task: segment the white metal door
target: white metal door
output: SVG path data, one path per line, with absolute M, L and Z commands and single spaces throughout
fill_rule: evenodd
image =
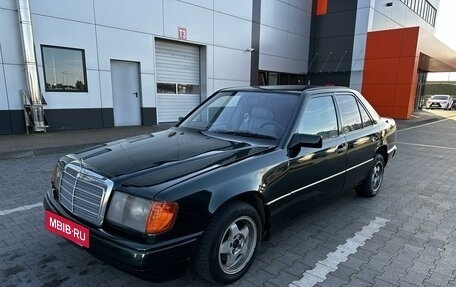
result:
M 140 72 L 139 63 L 134 62 L 111 60 L 111 76 L 112 84 L 113 102 L 114 122 L 115 126 L 126 126 L 141 125 L 141 105 L 140 82 Z
M 156 47 L 155 51 L 156 55 L 156 64 L 157 114 L 158 122 L 176 122 L 179 116 L 184 116 L 200 103 L 200 53 L 199 46 L 177 42 L 156 39 Z

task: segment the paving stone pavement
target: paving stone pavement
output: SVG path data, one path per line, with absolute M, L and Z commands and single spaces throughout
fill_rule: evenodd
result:
M 246 275 L 232 286 L 286 286 L 302 278 L 303 273 L 314 268 L 318 262 L 323 260 L 377 217 L 389 220 L 370 238 L 333 271 L 329 273 L 324 281 L 314 286 L 456 286 L 456 116 L 444 121 L 437 121 L 425 126 L 398 131 L 398 152 L 395 158 L 388 164 L 381 192 L 374 198 L 359 198 L 352 190 L 320 206 L 285 224 L 283 229 L 273 234 L 269 241 L 262 242 L 256 260 Z M 190 271 L 181 278 L 159 284 L 145 281 L 122 272 L 95 258 L 59 237 L 46 231 L 44 227 L 44 211 L 41 207 L 0 216 L 0 286 L 211 286 Z M 53 154 L 26 158 L 0 160 L 0 211 L 40 202 L 44 193 L 49 187 L 50 173 L 60 154 Z

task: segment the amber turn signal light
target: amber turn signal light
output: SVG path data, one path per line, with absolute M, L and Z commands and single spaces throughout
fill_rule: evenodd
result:
M 152 234 L 156 234 L 165 232 L 169 230 L 173 225 L 177 216 L 178 208 L 178 204 L 175 202 L 161 202 L 153 201 L 146 225 L 146 233 Z

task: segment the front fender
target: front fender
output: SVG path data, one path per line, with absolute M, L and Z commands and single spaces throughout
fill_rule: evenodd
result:
M 265 194 L 269 191 L 264 187 L 269 185 L 277 186 L 275 183 L 279 182 L 282 177 L 279 173 L 285 174 L 287 169 L 278 167 L 287 162 L 286 152 L 279 150 L 254 156 L 232 165 L 220 167 L 205 174 L 186 181 L 160 193 L 155 198 L 155 200 L 164 201 L 176 201 L 179 205 L 179 214 L 174 227 L 184 232 L 197 232 L 205 230 L 211 219 L 213 214 L 224 204 L 229 201 L 235 199 L 239 199 L 247 201 L 253 204 L 250 200 L 252 195 L 257 196 L 264 204 L 265 200 Z M 259 210 L 260 215 L 266 220 L 267 214 L 262 205 L 263 210 Z M 259 209 L 258 204 L 255 208 Z

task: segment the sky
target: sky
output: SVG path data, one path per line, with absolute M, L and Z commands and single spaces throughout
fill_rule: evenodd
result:
M 440 5 L 438 9 L 437 20 L 436 18 L 435 36 L 447 45 L 456 51 L 456 0 L 440 0 Z M 428 80 L 435 81 L 456 81 L 456 73 L 429 73 L 428 76 Z

